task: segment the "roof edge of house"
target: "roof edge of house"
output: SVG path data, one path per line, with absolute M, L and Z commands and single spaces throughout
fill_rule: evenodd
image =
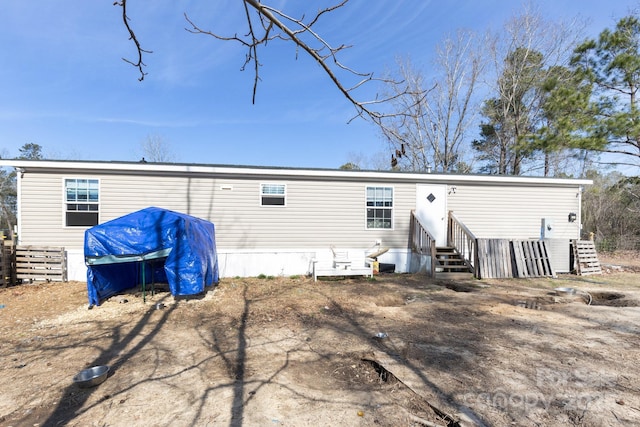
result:
M 427 173 L 395 171 L 357 170 L 282 167 L 268 166 L 217 165 L 200 164 L 110 161 L 31 160 L 20 159 L 0 159 L 0 167 L 13 167 L 26 172 L 38 170 L 61 171 L 124 172 L 139 174 L 151 173 L 160 174 L 237 175 L 264 177 L 270 176 L 280 178 L 293 177 L 348 179 L 388 180 L 453 184 L 475 183 L 498 184 L 576 185 L 590 185 L 594 182 L 589 179 L 565 178 L 556 178 L 529 176 Z

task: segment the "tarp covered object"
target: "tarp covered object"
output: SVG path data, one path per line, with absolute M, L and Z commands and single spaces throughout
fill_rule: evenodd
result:
M 88 269 L 87 274 L 89 305 L 99 305 L 101 301 L 123 290 L 137 286 L 145 281 L 168 282 L 171 293 L 175 296 L 195 295 L 204 291 L 205 287 L 218 282 L 218 269 L 214 223 L 185 214 L 155 207 L 150 207 L 95 226 L 85 231 L 84 254 Z

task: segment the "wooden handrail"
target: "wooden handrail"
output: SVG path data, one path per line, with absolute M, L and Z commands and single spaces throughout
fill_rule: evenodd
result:
M 461 228 L 462 232 L 468 236 L 472 239 L 476 239 L 476 236 L 469 230 L 467 226 L 458 219 L 453 212 L 454 211 L 450 211 L 448 212 L 449 216 L 449 220 L 455 222 L 456 226 Z
M 433 236 L 420 221 L 415 214 L 415 210 L 411 210 L 410 233 L 410 246 L 411 250 L 420 254 L 429 255 L 431 256 L 430 267 L 430 277 L 434 278 L 436 270 L 435 268 L 436 260 L 436 241 Z
M 448 246 L 455 248 L 464 259 L 468 266 L 472 269 L 475 277 L 479 277 L 479 267 L 477 245 L 477 238 L 454 214 L 452 210 L 448 212 L 447 242 Z

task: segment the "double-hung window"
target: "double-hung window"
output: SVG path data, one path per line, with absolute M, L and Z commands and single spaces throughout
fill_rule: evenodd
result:
M 261 184 L 261 206 L 286 206 L 286 188 L 285 184 Z
M 64 180 L 65 194 L 65 226 L 93 226 L 98 224 L 99 218 L 99 181 L 96 179 L 72 178 L 68 178 Z
M 372 186 L 366 188 L 366 229 L 392 229 L 393 223 L 393 187 L 376 187 Z

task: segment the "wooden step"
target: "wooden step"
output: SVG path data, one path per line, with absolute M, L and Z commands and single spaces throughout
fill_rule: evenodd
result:
M 455 248 L 451 247 L 436 247 L 436 266 L 437 275 L 448 274 L 468 273 L 469 271 L 468 267 L 464 260 L 459 253 L 456 252 Z
M 436 257 L 437 261 L 442 265 L 450 265 L 452 266 L 465 265 L 464 259 L 460 258 L 442 258 Z
M 457 253 L 454 247 L 436 247 L 436 253 L 443 254 L 457 254 Z
M 469 280 L 474 278 L 473 273 L 472 273 L 467 270 L 468 271 L 462 272 L 436 272 L 436 278 L 438 279 L 455 280 Z

